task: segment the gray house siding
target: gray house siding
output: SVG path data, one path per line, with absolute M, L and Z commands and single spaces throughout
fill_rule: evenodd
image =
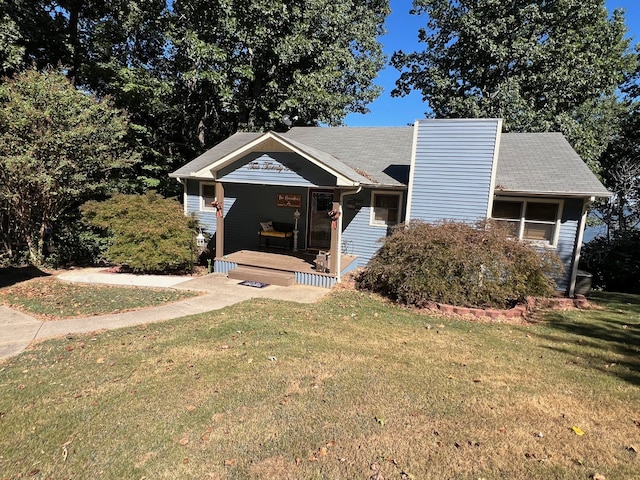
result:
M 487 216 L 492 189 L 495 149 L 499 133 L 500 122 L 496 120 L 483 121 L 475 120 L 425 120 L 417 123 L 417 133 L 415 157 L 410 174 L 409 199 L 409 218 L 433 222 L 445 219 L 461 221 L 474 221 Z
M 268 185 L 316 187 L 327 186 L 335 186 L 336 178 L 321 168 L 294 153 L 285 152 L 263 153 L 256 152 L 248 155 L 240 161 L 235 162 L 231 165 L 219 170 L 216 178 L 226 183 L 238 183 Z
M 371 203 L 372 191 L 379 191 L 370 189 L 364 189 L 359 193 L 345 197 L 345 205 L 343 205 L 343 220 L 342 245 L 343 253 L 352 254 L 359 256 L 354 263 L 359 267 L 365 266 L 381 246 L 381 241 L 390 233 L 390 228 L 381 226 L 375 226 L 370 224 L 371 214 Z M 406 189 L 403 194 L 401 219 L 406 209 Z M 349 207 L 353 202 L 356 206 L 353 208 Z
M 573 263 L 573 258 L 576 247 L 578 232 L 583 206 L 584 199 L 566 199 L 564 204 L 556 253 L 561 260 L 565 268 L 564 273 L 561 278 L 557 278 L 557 286 L 558 290 L 566 291 L 569 288 Z

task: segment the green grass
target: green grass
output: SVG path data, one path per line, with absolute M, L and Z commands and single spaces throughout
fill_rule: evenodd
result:
M 87 285 L 71 283 L 58 280 L 54 277 L 44 277 L 33 279 L 0 289 L 0 303 L 32 315 L 47 319 L 57 319 L 82 316 L 104 315 L 160 305 L 199 295 L 200 293 L 182 290 L 158 289 L 131 287 L 118 287 L 99 285 Z
M 585 479 L 597 472 L 612 480 L 639 478 L 640 461 L 632 449 L 640 447 L 640 298 L 614 295 L 601 295 L 604 309 L 556 313 L 533 325 L 478 323 L 431 317 L 395 306 L 360 292 L 341 291 L 312 306 L 256 299 L 219 311 L 146 326 L 45 342 L 0 366 L 0 478 L 140 478 L 299 479 L 388 478 L 523 479 Z M 586 433 L 580 437 L 571 428 L 576 426 Z

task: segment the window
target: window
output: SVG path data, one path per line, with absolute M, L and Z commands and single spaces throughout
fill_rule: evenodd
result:
M 215 198 L 215 184 L 209 183 L 200 183 L 200 210 L 216 210 L 211 205 Z
M 390 226 L 398 224 L 400 221 L 400 209 L 402 194 L 400 193 L 388 193 L 372 192 L 371 225 L 384 226 Z
M 493 205 L 492 218 L 503 224 L 507 225 L 515 238 L 556 246 L 557 241 L 557 234 L 560 221 L 562 202 L 558 201 L 503 199 L 495 199 Z

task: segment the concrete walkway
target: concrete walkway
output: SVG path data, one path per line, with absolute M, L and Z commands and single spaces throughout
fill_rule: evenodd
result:
M 303 303 L 313 303 L 328 293 L 329 289 L 299 285 L 284 287 L 272 285 L 262 288 L 244 286 L 222 274 L 211 274 L 200 277 L 184 277 L 104 273 L 104 269 L 81 269 L 62 273 L 57 276 L 58 280 L 82 283 L 121 285 L 203 291 L 203 295 L 178 302 L 124 313 L 49 321 L 43 321 L 0 305 L 0 360 L 19 354 L 35 341 L 78 333 L 84 333 L 156 322 L 219 309 L 253 298 L 266 298 Z

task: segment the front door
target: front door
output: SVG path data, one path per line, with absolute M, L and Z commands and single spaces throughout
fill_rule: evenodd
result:
M 310 190 L 309 209 L 308 247 L 314 249 L 329 250 L 331 245 L 331 219 L 328 214 L 332 210 L 333 204 L 333 191 L 321 190 Z

